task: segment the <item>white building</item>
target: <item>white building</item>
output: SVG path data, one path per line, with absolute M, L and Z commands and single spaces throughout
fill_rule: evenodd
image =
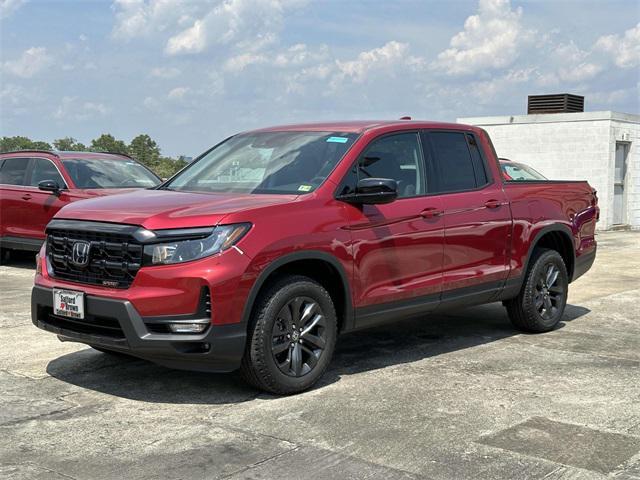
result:
M 482 127 L 489 133 L 499 156 L 530 165 L 549 179 L 586 180 L 597 190 L 601 212 L 598 229 L 609 229 L 617 225 L 640 229 L 640 115 L 604 111 L 599 112 L 559 113 L 492 117 L 458 118 L 458 122 Z

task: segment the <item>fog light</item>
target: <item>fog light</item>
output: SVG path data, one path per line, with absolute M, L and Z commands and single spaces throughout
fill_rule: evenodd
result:
M 168 323 L 169 328 L 172 333 L 200 333 L 204 331 L 207 327 L 208 323 Z

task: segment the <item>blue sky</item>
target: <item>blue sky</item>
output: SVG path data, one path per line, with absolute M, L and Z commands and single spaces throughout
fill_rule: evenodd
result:
M 448 1 L 166 0 L 1 0 L 0 135 L 23 135 L 47 141 L 70 135 L 85 143 L 106 131 L 127 141 L 139 133 L 147 133 L 159 142 L 164 154 L 194 156 L 231 133 L 261 126 L 304 121 L 359 118 L 394 119 L 408 114 L 415 118 L 450 121 L 465 116 L 526 113 L 526 94 L 567 92 L 586 95 L 586 110 L 610 110 L 639 113 L 640 47 L 640 4 L 637 0 L 579 1 L 454 0 Z

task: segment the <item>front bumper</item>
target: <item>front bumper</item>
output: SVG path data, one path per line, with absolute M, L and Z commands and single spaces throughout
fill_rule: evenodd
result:
M 53 298 L 52 289 L 36 285 L 32 291 L 32 322 L 39 328 L 57 334 L 61 341 L 74 341 L 122 352 L 172 368 L 214 372 L 229 372 L 239 368 L 246 342 L 246 327 L 241 323 L 225 325 L 210 325 L 203 334 L 184 334 L 154 333 L 129 300 L 85 295 L 85 320 L 79 321 L 53 315 Z M 178 316 L 177 321 L 184 319 Z M 170 320 L 165 317 L 163 321 Z

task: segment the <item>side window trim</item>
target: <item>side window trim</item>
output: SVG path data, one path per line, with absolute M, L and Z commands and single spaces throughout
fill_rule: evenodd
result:
M 487 167 L 487 163 L 482 150 L 480 147 L 479 140 L 473 132 L 465 132 L 465 136 L 467 140 L 467 145 L 472 161 L 472 165 L 474 169 L 474 174 L 476 179 L 477 189 L 492 183 L 492 175 Z M 477 165 L 471 150 L 474 146 L 480 159 L 480 165 Z M 480 173 L 476 170 L 479 166 L 484 174 L 485 180 L 481 182 Z M 470 144 L 470 140 L 474 142 Z
M 422 189 L 425 193 L 408 197 L 399 198 L 395 201 L 399 201 L 429 196 L 429 191 L 427 182 L 429 171 L 425 155 L 424 147 L 422 141 L 421 130 L 418 129 L 414 130 L 398 130 L 382 134 L 373 138 L 363 147 L 361 152 L 352 163 L 349 168 L 340 181 L 337 188 L 334 193 L 334 198 L 337 198 L 343 190 L 355 170 L 356 182 L 360 179 L 360 173 L 358 165 L 362 157 L 371 146 L 375 142 L 387 137 L 405 134 L 414 134 L 416 137 L 419 153 L 418 161 L 422 169 L 420 181 Z
M 37 160 L 42 160 L 50 162 L 54 167 L 58 173 L 62 182 L 61 189 L 68 189 L 67 183 L 65 179 L 57 165 L 51 159 L 44 157 L 30 157 L 30 161 L 27 170 L 25 178 L 25 186 L 29 188 L 38 188 L 38 186 L 31 185 L 31 180 L 35 166 Z
M 436 132 L 455 133 L 464 134 L 468 151 L 469 145 L 466 135 L 472 135 L 477 145 L 485 172 L 487 178 L 487 182 L 481 185 L 477 185 L 477 177 L 471 152 L 469 151 L 472 167 L 474 170 L 474 177 L 476 181 L 476 188 L 451 191 L 434 192 L 432 195 L 443 195 L 475 191 L 479 191 L 484 189 L 495 183 L 490 171 L 487 167 L 486 158 L 479 145 L 477 136 L 472 132 L 464 130 L 448 129 L 422 129 L 421 134 L 425 148 L 430 152 L 429 161 L 430 165 L 428 167 L 434 174 L 434 184 L 439 187 L 441 178 L 438 164 L 435 160 L 435 151 L 431 139 L 430 133 Z

